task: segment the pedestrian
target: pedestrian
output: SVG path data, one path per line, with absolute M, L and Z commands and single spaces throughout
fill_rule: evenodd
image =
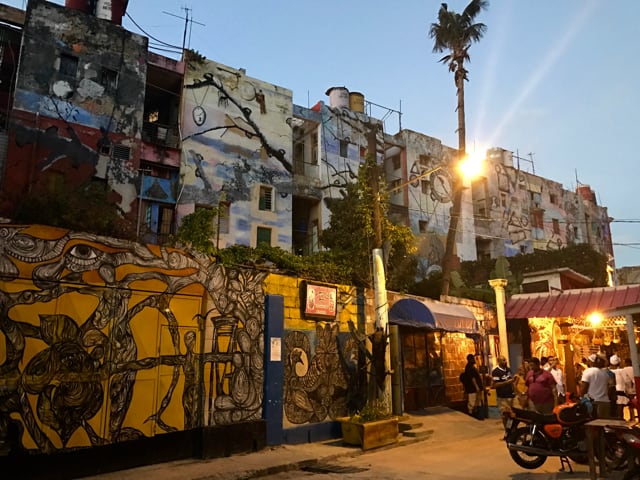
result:
M 565 402 L 566 398 L 566 392 L 565 387 L 564 374 L 562 370 L 559 365 L 557 357 L 549 357 L 549 363 L 550 367 L 549 371 L 552 375 L 556 382 L 557 400 L 557 404 L 561 404 Z
M 526 383 L 530 409 L 537 411 L 538 413 L 547 414 L 553 413 L 553 409 L 556 404 L 557 400 L 555 381 L 550 372 L 541 368 L 540 359 L 533 357 L 530 361 L 531 369 L 527 374 Z
M 530 369 L 530 364 L 529 359 L 524 359 L 518 370 L 518 371 L 514 377 L 514 387 L 518 404 L 520 408 L 527 409 L 528 407 L 527 387 L 525 382 L 527 373 Z
M 615 378 L 616 398 L 616 403 L 612 412 L 613 417 L 622 419 L 625 407 L 629 401 L 625 391 L 625 373 L 626 373 L 620 364 L 620 358 L 615 354 L 609 358 L 610 369 L 614 374 Z
M 492 387 L 496 389 L 497 405 L 501 411 L 503 423 L 506 427 L 506 413 L 511 412 L 513 408 L 513 403 L 515 395 L 514 380 L 515 380 L 504 356 L 499 356 L 497 360 L 498 362 L 498 366 L 492 370 Z
M 624 363 L 623 374 L 625 385 L 625 391 L 626 395 L 629 400 L 627 404 L 629 411 L 629 420 L 634 420 L 636 416 L 635 412 L 636 394 L 635 380 L 633 371 L 632 362 L 630 358 L 625 358 Z
M 580 390 L 582 396 L 588 396 L 593 402 L 596 417 L 603 418 L 609 418 L 611 413 L 610 411 L 609 388 L 611 382 L 609 374 L 604 368 L 604 362 L 602 358 L 595 354 L 591 354 L 588 359 L 589 367 L 582 374 Z
M 479 373 L 476 367 L 476 362 L 474 354 L 468 354 L 465 369 L 460 378 L 463 384 L 464 390 L 467 397 L 467 408 L 469 414 L 479 419 L 484 419 L 480 411 L 483 403 L 482 394 L 484 387 Z

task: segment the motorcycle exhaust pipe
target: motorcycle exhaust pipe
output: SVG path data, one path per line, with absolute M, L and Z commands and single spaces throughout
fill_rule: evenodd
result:
M 551 450 L 529 446 L 523 445 L 519 445 L 508 443 L 507 448 L 514 451 L 521 451 L 528 454 L 544 456 L 566 456 L 570 452 L 563 452 Z

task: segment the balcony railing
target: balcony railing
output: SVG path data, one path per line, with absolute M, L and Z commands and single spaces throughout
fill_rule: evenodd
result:
M 146 122 L 143 124 L 142 139 L 146 142 L 178 149 L 180 146 L 180 142 L 178 128 L 166 125 L 156 123 Z

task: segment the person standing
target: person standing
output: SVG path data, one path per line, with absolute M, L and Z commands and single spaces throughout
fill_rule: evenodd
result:
M 624 380 L 625 384 L 625 393 L 628 399 L 627 407 L 629 408 L 629 420 L 635 420 L 635 410 L 634 406 L 636 402 L 636 391 L 634 374 L 633 369 L 632 362 L 630 358 L 625 358 L 624 362 L 623 375 Z
M 550 357 L 548 361 L 550 366 L 549 372 L 551 373 L 554 378 L 556 382 L 557 400 L 557 404 L 565 403 L 566 397 L 566 392 L 565 387 L 564 374 L 558 363 L 558 359 L 555 357 Z
M 609 358 L 610 369 L 613 373 L 615 378 L 616 402 L 612 410 L 611 415 L 616 418 L 623 418 L 623 411 L 629 400 L 625 391 L 625 374 L 624 370 L 620 365 L 620 358 L 614 354 Z
M 471 415 L 481 419 L 483 418 L 478 411 L 483 402 L 482 396 L 483 388 L 483 383 L 476 366 L 475 356 L 472 354 L 467 354 L 467 363 L 464 371 L 460 378 L 463 384 L 464 391 L 467 396 L 467 405 L 468 413 Z
M 604 367 L 604 363 L 603 359 L 595 354 L 593 354 L 588 357 L 589 367 L 583 373 L 581 378 L 580 391 L 582 396 L 587 396 L 591 398 L 594 404 L 596 417 L 603 418 L 610 418 L 610 410 L 609 387 L 611 383 L 609 374 Z
M 492 370 L 492 387 L 496 389 L 497 404 L 502 414 L 503 423 L 506 427 L 506 418 L 505 413 L 510 412 L 513 408 L 513 403 L 515 395 L 514 382 L 514 378 L 510 369 L 507 364 L 507 359 L 503 356 L 498 356 L 498 366 Z
M 531 369 L 527 374 L 525 383 L 527 387 L 527 393 L 531 409 L 543 414 L 549 414 L 553 413 L 553 409 L 556 404 L 557 400 L 555 381 L 550 372 L 541 368 L 540 359 L 534 356 L 530 361 Z

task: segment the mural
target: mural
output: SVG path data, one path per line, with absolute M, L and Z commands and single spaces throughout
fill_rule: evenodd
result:
M 349 333 L 339 334 L 338 323 L 325 323 L 324 326 L 319 323 L 314 331 L 291 331 L 286 334 L 284 341 L 284 376 L 285 380 L 283 400 L 285 419 L 292 424 L 299 424 L 332 420 L 344 415 L 356 406 L 358 394 L 365 390 L 357 388 L 361 384 L 358 365 L 359 345 L 355 335 Z
M 292 176 L 291 152 L 292 144 L 292 104 L 291 91 L 246 76 L 244 71 L 225 66 L 208 60 L 202 62 L 192 61 L 185 75 L 184 96 L 184 118 L 182 129 L 181 189 L 178 198 L 178 217 L 192 213 L 197 206 L 217 206 L 222 200 L 230 205 L 229 231 L 222 234 L 221 246 L 237 244 L 253 245 L 257 243 L 256 224 L 273 231 L 271 244 L 285 247 L 291 244 Z M 271 187 L 269 208 L 260 207 L 260 187 Z
M 0 230 L 0 440 L 12 451 L 28 449 L 46 453 L 70 447 L 95 446 L 200 426 L 221 425 L 261 418 L 263 375 L 264 295 L 261 288 L 266 274 L 227 268 L 211 262 L 208 258 L 171 249 L 45 227 L 2 226 Z

